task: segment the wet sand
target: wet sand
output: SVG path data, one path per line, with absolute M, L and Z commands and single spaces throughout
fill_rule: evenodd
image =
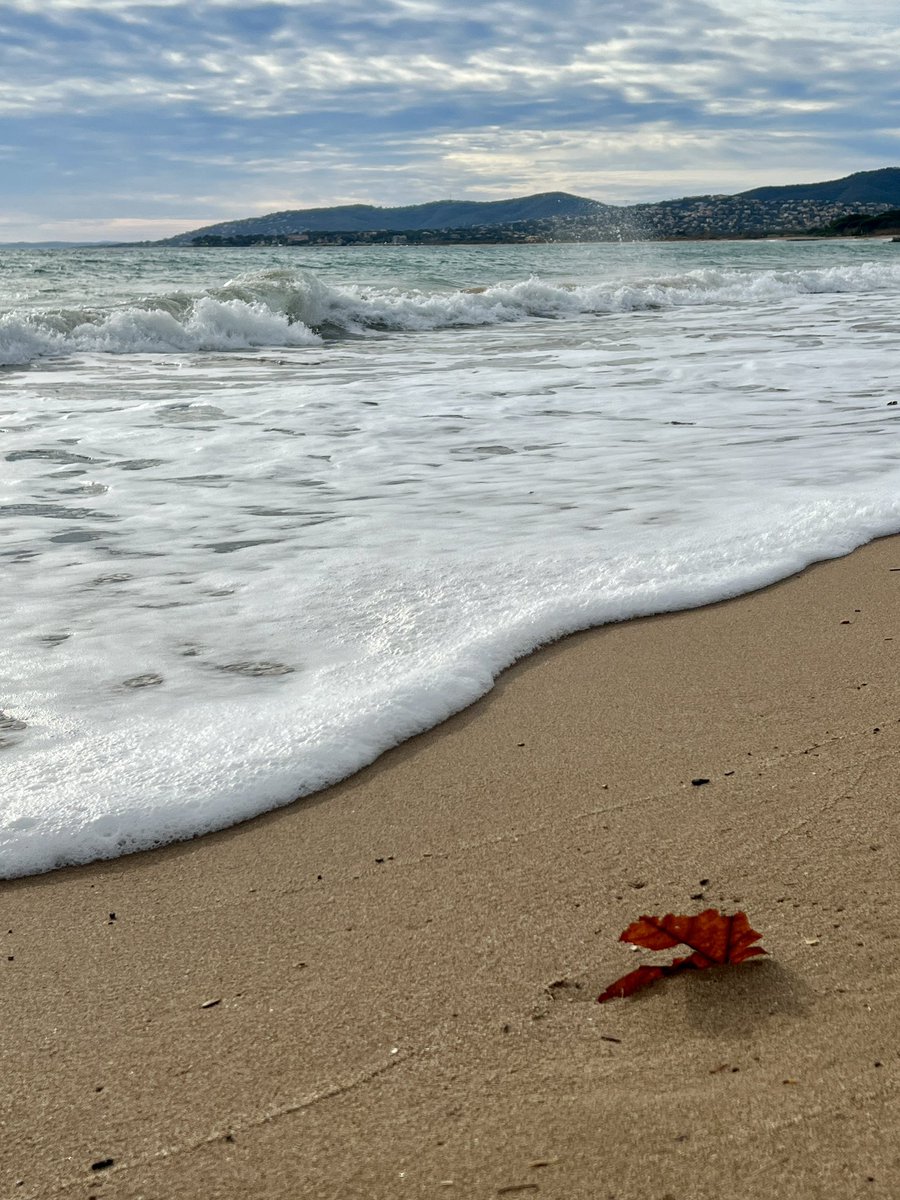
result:
M 900 1194 L 900 881 L 900 539 L 886 539 L 754 595 L 689 613 L 644 619 L 572 637 L 516 665 L 483 701 L 329 791 L 235 830 L 155 852 L 0 885 L 0 1122 L 0 1196 L 170 1200 L 530 1196 L 574 1200 L 723 1200 L 891 1197 Z M 749 964 L 675 977 L 628 1001 L 594 1004 L 603 986 L 644 959 L 616 938 L 640 913 L 695 912 L 710 906 L 746 910 L 771 956 Z

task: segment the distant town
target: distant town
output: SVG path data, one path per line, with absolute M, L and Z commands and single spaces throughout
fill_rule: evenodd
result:
M 900 210 L 886 210 L 874 203 L 853 208 L 807 201 L 784 205 L 765 201 L 741 201 L 737 198 L 706 198 L 634 207 L 621 221 L 599 221 L 595 218 L 571 216 L 452 228 L 419 229 L 396 232 L 392 230 L 334 231 L 312 230 L 264 234 L 199 234 L 190 239 L 193 246 L 231 246 L 278 245 L 282 246 L 417 245 L 655 240 L 838 236 L 900 235 Z
M 714 194 L 620 207 L 561 192 L 491 202 L 441 201 L 396 209 L 362 205 L 288 211 L 224 222 L 163 240 L 160 245 L 221 246 L 279 245 L 283 246 L 420 245 L 793 237 L 860 236 L 900 236 L 900 168 L 884 168 L 822 183 L 761 188 L 735 195 Z

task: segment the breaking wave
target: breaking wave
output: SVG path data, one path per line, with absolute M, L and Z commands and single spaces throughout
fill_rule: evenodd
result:
M 182 292 L 139 298 L 112 308 L 14 309 L 0 315 L 0 365 L 24 365 L 44 357 L 97 353 L 113 354 L 218 352 L 266 347 L 302 347 L 320 344 L 325 339 L 382 332 L 421 331 L 502 324 L 525 321 L 711 305 L 732 307 L 785 301 L 804 295 L 830 293 L 869 294 L 898 287 L 900 266 L 868 263 L 816 269 L 751 271 L 707 268 L 661 277 L 573 285 L 532 277 L 523 281 L 459 290 L 427 291 L 398 287 L 330 286 L 311 272 L 278 270 L 249 273 L 194 297 Z

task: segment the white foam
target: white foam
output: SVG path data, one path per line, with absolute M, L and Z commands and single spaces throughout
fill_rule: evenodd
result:
M 757 587 L 900 526 L 900 469 L 896 466 L 895 347 L 900 291 L 894 261 L 842 263 L 780 270 L 708 263 L 725 250 L 698 247 L 654 279 L 641 264 L 614 281 L 501 280 L 478 293 L 347 279 L 301 281 L 295 271 L 244 271 L 224 287 L 178 291 L 161 275 L 154 299 L 130 302 L 57 333 L 72 353 L 74 331 L 86 339 L 78 355 L 7 377 L 0 510 L 4 532 L 0 598 L 6 618 L 1 654 L 0 875 L 11 876 L 120 853 L 219 828 L 333 782 L 484 694 L 500 669 L 543 642 L 592 624 L 709 602 Z M 301 341 L 278 354 L 233 354 L 254 327 L 261 339 L 295 329 Z M 304 345 L 313 328 L 385 329 L 393 322 L 400 334 Z M 471 251 L 467 270 L 485 268 Z
M 900 265 L 891 262 L 851 264 L 814 269 L 748 271 L 744 269 L 700 268 L 662 277 L 563 284 L 534 277 L 514 283 L 438 292 L 421 289 L 357 285 L 330 286 L 311 272 L 279 269 L 241 274 L 222 288 L 192 298 L 182 293 L 152 296 L 114 309 L 35 310 L 31 305 L 0 315 L 0 365 L 22 365 L 42 357 L 94 351 L 115 354 L 203 351 L 263 347 L 291 347 L 317 344 L 319 331 L 361 334 L 371 331 L 425 331 L 513 323 L 527 320 L 718 305 L 751 305 L 817 294 L 893 292 L 900 284 Z
M 266 346 L 306 346 L 318 343 L 318 337 L 304 325 L 290 322 L 286 316 L 260 304 L 201 296 L 178 316 L 163 308 L 128 307 L 120 311 L 29 314 L 6 314 L 0 318 L 0 365 L 23 365 L 43 357 L 92 352 L 122 355 L 140 353 L 183 353 L 191 351 L 230 350 Z

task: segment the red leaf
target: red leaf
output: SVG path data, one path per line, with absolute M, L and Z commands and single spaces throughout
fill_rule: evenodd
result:
M 665 977 L 674 972 L 671 967 L 642 965 L 635 970 L 621 977 L 608 987 L 598 998 L 598 1004 L 617 998 L 625 998 Z
M 688 970 L 698 970 L 721 965 L 739 963 L 751 957 L 767 954 L 765 950 L 753 944 L 762 936 L 751 928 L 745 912 L 727 915 L 712 908 L 694 916 L 669 914 L 659 917 L 644 915 L 624 930 L 619 940 L 654 950 L 669 949 L 682 944 L 689 946 L 694 953 L 674 960 L 669 964 L 657 966 L 644 965 L 615 981 L 598 998 L 599 1003 L 631 995 L 663 978 Z

